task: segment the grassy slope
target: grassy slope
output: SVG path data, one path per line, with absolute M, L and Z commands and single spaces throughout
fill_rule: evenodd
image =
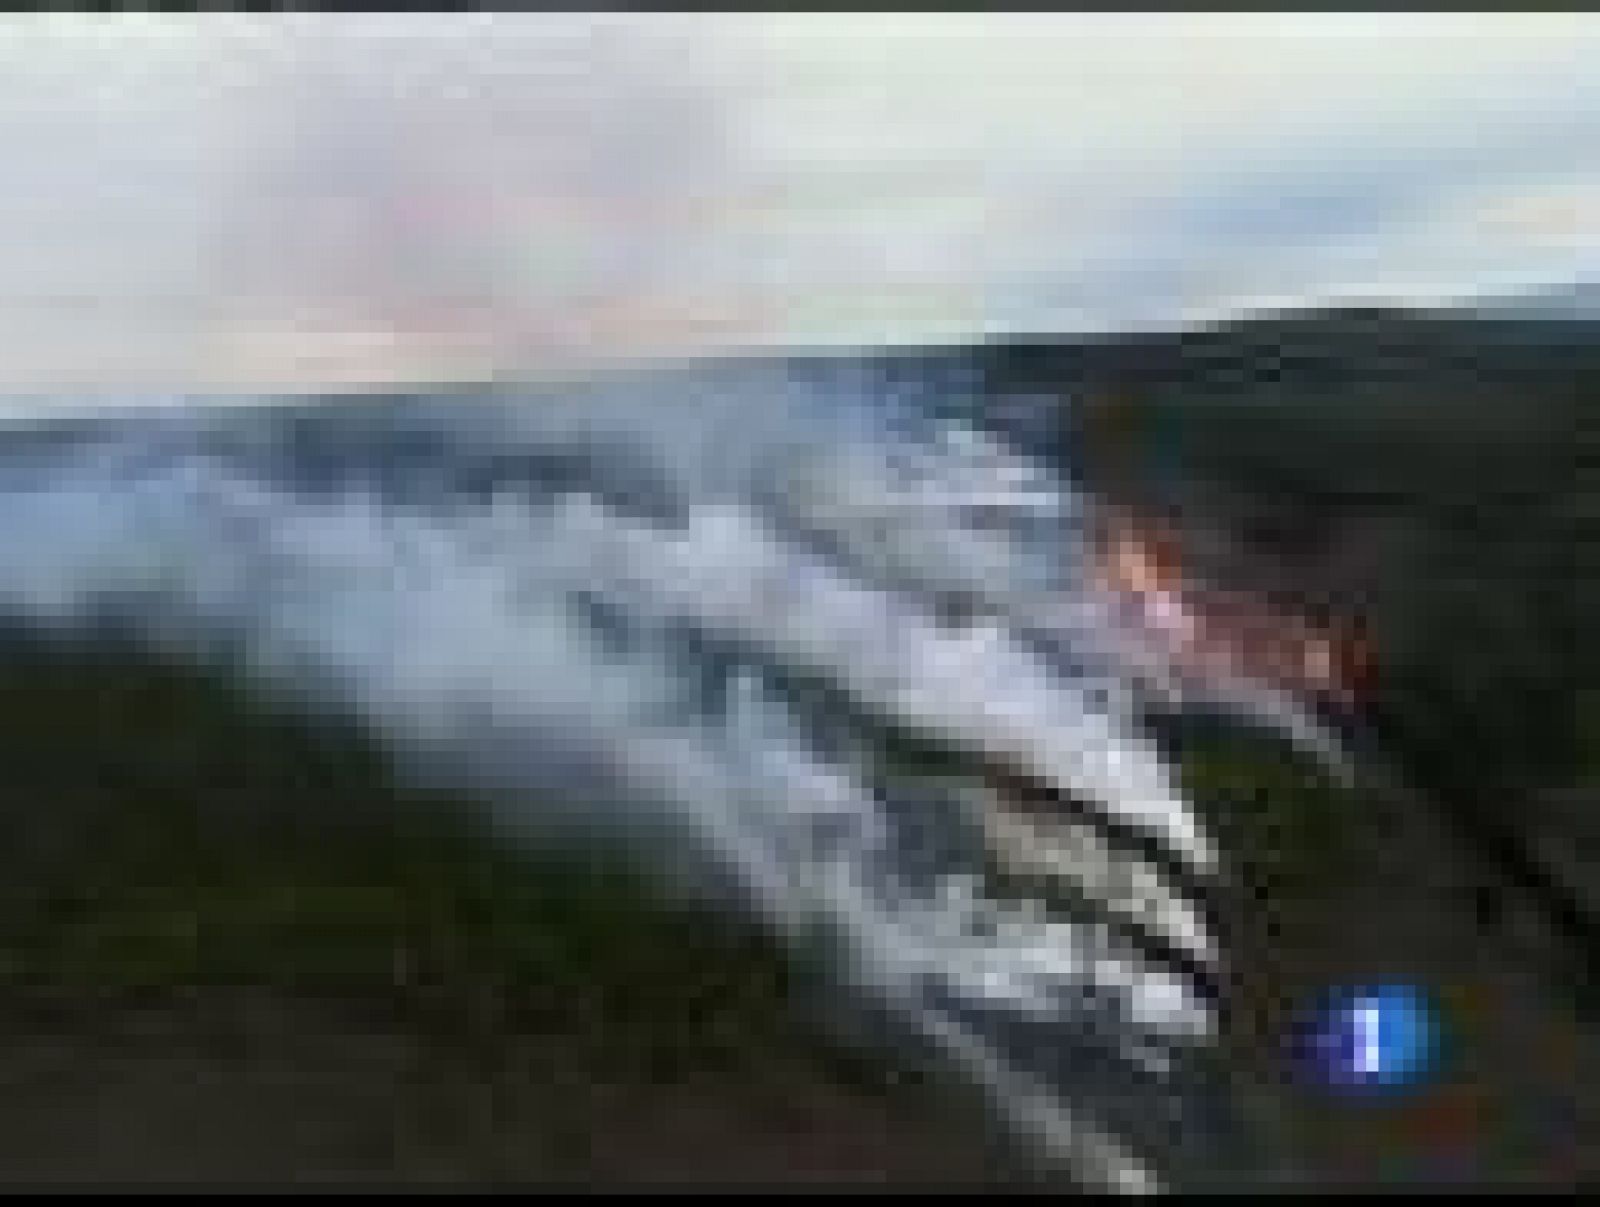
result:
M 987 1145 L 960 1108 L 878 1063 L 819 1040 L 793 1008 L 794 972 L 766 937 L 669 902 L 621 858 L 507 852 L 477 824 L 473 801 L 404 789 L 377 745 L 357 730 L 251 696 L 224 678 L 107 647 L 92 651 L 11 637 L 0 661 L 0 899 L 0 1168 L 13 1177 L 525 1179 L 529 1178 L 967 1180 L 989 1176 Z
M 1600 1176 L 1590 1137 L 1600 1125 L 1600 1055 L 1580 967 L 1564 940 L 1494 866 L 1455 839 L 1432 804 L 1383 776 L 1363 778 L 1351 791 L 1288 754 L 1247 741 L 1206 739 L 1195 743 L 1184 759 L 1185 780 L 1201 808 L 1214 819 L 1240 878 L 1223 911 L 1231 969 L 1228 1058 L 1269 1158 L 1311 1185 L 1565 1187 Z M 1293 1079 L 1282 1043 L 1296 1012 L 1326 987 L 1390 978 L 1420 985 L 1439 1005 L 1445 1047 L 1435 1083 L 1411 1093 L 1361 1097 L 1325 1093 Z

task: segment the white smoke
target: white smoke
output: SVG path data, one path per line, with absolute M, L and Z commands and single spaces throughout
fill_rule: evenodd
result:
M 273 469 L 251 464 L 252 439 L 228 417 L 126 421 L 74 449 L 1 476 L 0 605 L 71 625 L 108 593 L 136 602 L 152 632 L 180 642 L 218 632 L 242 638 L 259 670 L 286 677 L 309 673 L 408 747 L 496 761 L 521 789 L 495 797 L 508 828 L 537 827 L 546 808 L 668 811 L 781 924 L 803 928 L 822 918 L 840 937 L 852 975 L 997 1093 L 1013 1117 L 1038 1119 L 1044 1093 L 1060 1151 L 1100 1154 L 1086 1176 L 1131 1186 L 1156 1179 L 1071 1106 L 1064 1090 L 1014 1068 L 981 1029 L 938 1004 L 944 997 L 1069 1029 L 1099 1026 L 1086 1001 L 1111 1001 L 1128 1061 L 1159 1072 L 1170 1052 L 1208 1041 L 1215 1020 L 1189 984 L 1099 928 L 1047 918 L 993 899 L 955 871 L 918 888 L 895 867 L 892 817 L 862 762 L 825 747 L 762 670 L 778 666 L 819 677 L 885 723 L 1022 772 L 1164 843 L 1201 875 L 1217 869 L 1211 843 L 1124 701 L 1030 643 L 1042 631 L 1113 672 L 1114 643 L 1096 637 L 1072 560 L 1079 499 L 1045 470 L 959 426 L 907 426 L 922 402 L 769 379 L 700 384 L 689 378 L 511 400 L 450 403 L 423 415 L 440 463 L 565 448 L 593 455 L 592 481 L 546 490 L 536 469 L 479 504 L 411 502 L 355 477 L 331 493 L 295 484 L 293 459 Z M 1159 873 L 1083 831 L 1060 873 L 1112 912 L 1139 917 L 1202 963 L 1217 959 L 1210 934 Z M 699 634 L 742 666 L 711 699 L 686 688 L 684 633 Z M 651 477 L 677 518 L 643 518 L 607 495 L 610 471 Z M 950 587 L 974 593 L 988 612 L 962 627 L 941 623 L 931 595 Z M 570 800 L 551 804 L 551 768 L 562 761 L 631 793 L 582 792 L 575 774 Z M 1019 526 L 972 519 L 1021 493 L 1045 520 Z M 580 601 L 599 600 L 620 619 L 626 637 L 609 641 L 585 616 Z M 795 524 L 836 538 L 836 557 L 794 534 Z M 825 496 L 846 504 L 878 498 L 884 507 L 819 506 Z M 284 417 L 251 415 L 258 436 Z

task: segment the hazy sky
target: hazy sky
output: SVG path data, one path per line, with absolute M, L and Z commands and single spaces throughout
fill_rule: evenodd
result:
M 266 388 L 539 370 L 595 355 L 691 351 L 733 344 L 959 338 L 995 329 L 1098 329 L 1339 295 L 1441 297 L 1600 271 L 1600 19 L 1587 15 L 1358 16 L 794 15 L 262 15 L 8 17 L 0 38 L 0 387 Z

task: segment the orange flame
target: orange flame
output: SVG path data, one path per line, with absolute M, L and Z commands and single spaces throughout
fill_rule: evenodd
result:
M 1367 695 L 1372 679 L 1372 649 L 1359 626 L 1351 618 L 1321 625 L 1248 595 L 1199 586 L 1184 572 L 1181 545 L 1173 529 L 1156 521 L 1113 514 L 1096 544 L 1095 579 L 1102 590 L 1137 601 L 1151 628 L 1158 631 L 1181 666 L 1202 677 L 1219 673 L 1255 678 L 1297 693 L 1354 707 Z

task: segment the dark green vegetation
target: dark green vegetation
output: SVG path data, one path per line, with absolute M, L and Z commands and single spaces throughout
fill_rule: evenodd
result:
M 1600 675 L 1600 443 L 1600 323 L 1355 309 L 1244 320 L 1180 335 L 1147 335 L 1084 344 L 1036 339 L 988 351 L 989 384 L 998 392 L 1047 392 L 1074 398 L 1060 433 L 1092 488 L 1128 506 L 1165 511 L 1185 534 L 1195 570 L 1230 584 L 1277 595 L 1291 608 L 1358 618 L 1371 634 L 1378 668 L 1370 719 L 1389 758 L 1506 860 L 1525 862 L 1523 880 L 1547 879 L 1576 927 L 1580 908 L 1600 920 L 1600 888 L 1582 851 L 1600 852 L 1593 802 L 1600 736 L 1594 703 Z
M 0 1170 L 20 1179 L 132 1178 L 490 1180 L 979 1180 L 992 1174 L 981 1127 L 938 1089 L 822 1035 L 799 1004 L 804 986 L 768 936 L 666 894 L 621 854 L 513 851 L 494 841 L 473 800 L 407 787 L 377 743 L 353 724 L 250 690 L 229 676 L 157 660 L 120 641 L 83 644 L 9 630 L 0 649 L 0 905 Z
M 1362 776 L 1347 791 L 1268 742 L 1211 732 L 1190 741 L 1182 760 L 1186 780 L 1239 874 L 1225 911 L 1233 969 L 1233 1069 L 1260 1086 L 1262 1132 L 1309 1183 L 1569 1185 L 1596 1176 L 1592 985 L 1600 984 L 1600 709 L 1600 382 L 1600 323 L 1449 312 L 1351 310 L 1242 320 L 1191 333 L 1084 342 L 1037 339 L 987 349 L 988 385 L 999 394 L 1060 397 L 1059 451 L 1099 498 L 1172 521 L 1194 575 L 1277 599 L 1289 610 L 1356 620 L 1370 633 L 1377 671 L 1366 706 Z M 1336 980 L 1389 976 L 1428 985 L 1449 1003 L 1461 1060 L 1433 1092 L 1376 1109 L 1346 1109 L 1285 1088 L 1272 1045 L 1296 996 Z
M 1237 735 L 1190 743 L 1180 759 L 1180 773 L 1186 792 L 1206 814 L 1218 831 L 1218 839 L 1249 888 L 1263 899 L 1284 899 L 1327 893 L 1351 872 L 1351 860 L 1358 858 L 1347 824 L 1360 797 L 1317 765 L 1274 740 L 1253 740 Z

